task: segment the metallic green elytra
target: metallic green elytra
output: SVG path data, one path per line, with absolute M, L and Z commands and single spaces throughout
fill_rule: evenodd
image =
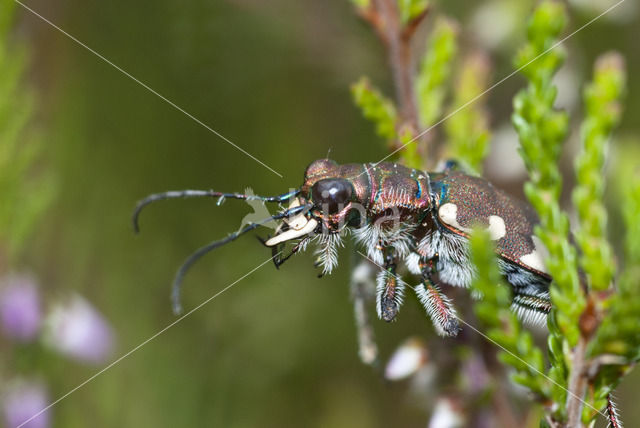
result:
M 459 327 L 454 307 L 441 288 L 446 285 L 468 287 L 476 273 L 469 257 L 468 237 L 473 227 L 485 226 L 496 245 L 499 267 L 513 290 L 513 309 L 525 320 L 542 323 L 550 309 L 549 292 L 550 277 L 544 264 L 547 249 L 532 233 L 538 219 L 531 207 L 511 197 L 482 178 L 468 175 L 449 167 L 441 173 L 428 173 L 387 162 L 375 164 L 340 164 L 328 159 L 313 161 L 306 169 L 302 185 L 296 190 L 277 196 L 270 197 L 210 191 L 179 191 L 152 195 L 139 203 L 134 215 L 134 226 L 141 209 L 149 203 L 162 199 L 185 197 L 219 197 L 280 203 L 288 201 L 289 207 L 257 223 L 251 223 L 239 231 L 203 247 L 186 261 L 179 271 L 174 282 L 174 308 L 179 309 L 179 288 L 183 275 L 195 260 L 210 251 L 269 221 L 281 220 L 273 235 L 264 241 L 264 245 L 272 248 L 274 264 L 278 267 L 294 254 L 305 250 L 312 242 L 316 248 L 317 264 L 324 274 L 331 273 L 338 263 L 338 250 L 347 234 L 352 234 L 356 242 L 364 248 L 367 258 L 380 269 L 377 275 L 376 309 L 380 318 L 388 322 L 395 319 L 402 303 L 406 285 L 396 272 L 399 265 L 404 264 L 410 272 L 421 278 L 414 289 L 439 334 L 452 337 L 458 333 Z M 283 256 L 288 243 L 294 245 L 287 255 Z

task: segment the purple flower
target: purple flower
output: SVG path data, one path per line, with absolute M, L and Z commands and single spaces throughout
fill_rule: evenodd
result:
M 465 361 L 462 368 L 462 372 L 467 383 L 467 390 L 472 394 L 480 394 L 490 386 L 491 379 L 486 367 L 480 356 L 472 356 Z
M 2 405 L 4 419 L 8 428 L 15 428 L 25 423 L 21 428 L 46 428 L 50 426 L 50 415 L 49 411 L 40 412 L 49 405 L 49 401 L 45 386 L 41 382 L 33 381 L 16 381 L 9 386 L 3 395 Z
M 24 275 L 11 275 L 0 280 L 0 323 L 4 332 L 7 336 L 19 341 L 25 342 L 33 340 L 37 335 L 39 331 L 42 319 L 40 299 L 36 284 L 32 277 Z
M 53 308 L 46 321 L 46 327 L 45 342 L 58 351 L 70 357 L 85 363 L 98 364 L 104 362 L 112 354 L 114 341 L 112 329 L 100 313 L 87 301 L 78 295 L 74 295 L 68 301 Z

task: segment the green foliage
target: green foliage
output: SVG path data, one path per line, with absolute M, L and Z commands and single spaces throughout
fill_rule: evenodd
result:
M 608 316 L 604 318 L 595 338 L 590 345 L 589 352 L 590 356 L 609 354 L 621 356 L 625 358 L 624 364 L 630 364 L 640 358 L 640 326 L 636 318 L 640 312 L 640 283 L 638 279 L 640 275 L 640 226 L 638 220 L 640 216 L 640 178 L 637 174 L 627 181 L 623 209 L 626 230 L 625 249 L 625 263 L 624 270 L 618 281 L 617 293 L 613 294 L 603 303 L 608 310 Z
M 417 96 L 420 113 L 420 120 L 423 125 L 430 126 L 441 116 L 445 97 L 447 92 L 448 79 L 451 74 L 452 63 L 457 53 L 457 31 L 456 26 L 452 21 L 441 18 L 436 24 L 427 47 L 426 54 L 421 63 L 417 80 Z
M 420 16 L 426 12 L 429 6 L 428 0 L 398 0 L 398 5 L 400 12 L 402 23 L 406 24 L 410 22 L 414 19 Z
M 528 80 L 528 86 L 515 96 L 512 120 L 521 140 L 521 152 L 529 173 L 530 181 L 525 184 L 525 193 L 540 216 L 540 225 L 535 231 L 550 252 L 546 262 L 553 279 L 551 290 L 553 309 L 549 317 L 549 357 L 551 365 L 548 374 L 554 382 L 550 395 L 555 404 L 554 418 L 559 421 L 566 420 L 569 400 L 566 389 L 581 383 L 569 381 L 585 376 L 575 365 L 590 367 L 589 387 L 570 392 L 583 396 L 591 405 L 582 407 L 582 422 L 587 424 L 597 416 L 595 409 L 604 408 L 608 396 L 640 349 L 640 330 L 634 317 L 640 312 L 639 290 L 633 278 L 637 278 L 637 271 L 632 274 L 634 263 L 627 263 L 617 294 L 612 287 L 615 272 L 612 249 L 606 237 L 606 212 L 603 202 L 605 184 L 603 168 L 610 133 L 620 119 L 620 102 L 625 86 L 624 64 L 616 54 L 604 55 L 596 64 L 593 81 L 585 88 L 585 117 L 581 127 L 582 148 L 575 162 L 577 184 L 572 197 L 578 214 L 577 243 L 581 251 L 579 261 L 585 275 L 579 275 L 577 251 L 570 242 L 568 215 L 560 209 L 559 201 L 562 185 L 558 162 L 568 127 L 567 115 L 553 108 L 557 91 L 550 81 L 562 62 L 563 55 L 555 46 L 565 21 L 565 13 L 560 3 L 542 2 L 534 13 L 528 28 L 528 43 L 518 54 L 516 63 Z M 627 221 L 637 221 L 640 210 L 638 189 L 633 189 L 625 202 Z M 586 344 L 586 352 L 576 346 L 580 340 Z M 639 231 L 632 242 L 640 238 Z M 630 261 L 634 256 L 626 254 Z
M 498 266 L 492 242 L 487 231 L 483 229 L 478 229 L 473 232 L 470 240 L 471 256 L 477 271 L 477 275 L 472 284 L 472 289 L 482 297 L 474 306 L 474 310 L 477 316 L 487 328 L 486 333 L 489 337 L 505 350 L 499 354 L 499 359 L 516 370 L 512 377 L 514 381 L 528 388 L 542 399 L 548 396 L 548 382 L 542 375 L 545 370 L 544 359 L 541 350 L 536 346 L 530 333 L 523 328 L 515 313 L 510 308 L 512 298 L 510 289 L 504 282 Z
M 13 20 L 13 17 L 16 6 L 16 3 L 11 1 L 7 1 L 0 3 L 0 40 L 5 40 L 6 39 Z
M 576 239 L 582 253 L 580 265 L 588 277 L 590 286 L 597 290 L 604 290 L 610 287 L 614 272 L 613 252 L 606 237 L 607 214 L 603 202 L 605 182 L 602 172 L 604 164 L 607 143 L 612 129 L 619 121 L 621 113 L 620 99 L 623 94 L 626 80 L 622 58 L 613 53 L 601 57 L 595 67 L 593 82 L 587 86 L 584 92 L 585 111 L 586 115 L 581 126 L 582 149 L 576 160 L 577 185 L 573 193 L 573 202 L 577 209 L 579 220 L 579 228 L 576 234 Z
M 456 82 L 452 110 L 460 109 L 445 122 L 445 128 L 448 140 L 448 149 L 451 153 L 451 157 L 457 159 L 464 165 L 465 169 L 480 174 L 482 171 L 482 162 L 488 153 L 490 137 L 488 126 L 488 116 L 483 104 L 480 99 L 467 106 L 464 105 L 484 91 L 487 85 L 490 68 L 487 58 L 482 55 L 473 55 L 466 58 L 463 62 Z
M 611 393 L 620 380 L 640 358 L 640 326 L 637 320 L 640 309 L 640 285 L 638 279 L 640 275 L 640 227 L 637 220 L 640 216 L 640 177 L 636 175 L 628 179 L 623 205 L 624 219 L 627 232 L 625 242 L 625 264 L 623 273 L 618 279 L 616 292 L 610 295 L 600 303 L 605 314 L 595 336 L 589 344 L 587 355 L 593 361 L 598 361 L 598 371 L 590 391 L 589 401 L 597 408 L 604 408 L 607 395 Z M 583 419 L 587 423 L 597 415 L 584 408 Z
M 596 312 L 602 320 L 594 336 L 588 344 L 587 357 L 596 362 L 599 369 L 594 377 L 588 398 L 595 408 L 603 408 L 610 393 L 638 356 L 640 349 L 640 327 L 634 319 L 640 311 L 640 290 L 636 285 L 638 277 L 633 252 L 627 250 L 625 272 L 619 279 L 619 287 L 617 291 L 612 287 L 615 273 L 615 268 L 611 246 L 606 236 L 607 213 L 603 203 L 605 182 L 603 171 L 604 162 L 612 129 L 619 123 L 622 109 L 620 101 L 625 92 L 626 74 L 623 60 L 617 53 L 610 53 L 601 56 L 595 64 L 593 80 L 584 90 L 585 118 L 581 127 L 582 148 L 576 162 L 577 186 L 573 193 L 573 200 L 577 210 L 579 223 L 576 240 L 581 250 L 580 264 L 586 274 L 587 284 L 593 291 L 590 297 Z M 635 224 L 640 213 L 638 205 L 638 180 L 630 182 L 629 190 L 624 199 L 625 219 L 630 232 L 626 240 L 636 242 L 640 236 L 629 224 Z M 583 421 L 587 423 L 598 415 L 591 409 L 586 407 L 583 411 Z M 600 299 L 596 293 L 608 291 L 609 297 Z
M 627 183 L 628 186 L 625 193 L 623 211 L 626 229 L 625 250 L 625 258 L 626 266 L 624 279 L 621 283 L 622 289 L 629 289 L 633 281 L 631 281 L 635 276 L 630 274 L 638 274 L 638 269 L 640 269 L 640 233 L 640 223 L 638 220 L 640 217 L 640 171 L 636 171 L 636 173 Z M 637 280 L 635 284 L 640 284 Z M 637 286 L 632 288 L 637 290 Z
M 1 7 L 3 13 L 0 17 L 0 192 L 2 199 L 0 206 L 0 254 L 4 250 L 11 261 L 19 252 L 32 231 L 35 222 L 51 199 L 52 182 L 50 178 L 43 174 L 36 165 L 43 142 L 27 129 L 33 114 L 33 96 L 24 86 L 22 82 L 26 64 L 24 52 L 9 45 L 10 34 L 8 30 L 14 2 L 4 2 Z
M 367 119 L 373 122 L 376 126 L 376 131 L 378 135 L 390 141 L 396 139 L 396 129 L 397 113 L 392 101 L 384 97 L 377 89 L 373 88 L 370 82 L 366 77 L 362 77 L 360 80 L 351 86 L 351 91 L 354 102 L 362 111 L 363 116 Z
M 396 113 L 403 110 L 387 99 L 364 78 L 352 85 L 351 90 L 354 101 L 362 111 L 364 116 L 376 125 L 377 134 L 389 141 L 392 148 L 402 147 L 400 154 L 401 161 L 408 166 L 420 169 L 425 167 L 424 151 L 419 145 L 428 143 L 431 139 L 422 135 L 416 140 L 416 134 L 432 126 L 441 119 L 450 90 L 453 65 L 458 52 L 457 39 L 458 27 L 451 19 L 438 18 L 432 31 L 416 77 L 413 89 L 417 106 L 417 117 L 402 117 Z M 490 68 L 487 60 L 483 56 L 476 55 L 468 57 L 460 68 L 450 109 L 456 112 L 446 122 L 446 129 L 451 155 L 460 162 L 465 170 L 480 174 L 482 163 L 488 152 L 490 134 L 488 130 L 488 119 L 482 102 L 474 102 L 472 106 L 467 103 L 485 90 Z M 429 6 L 427 1 L 417 0 L 400 0 L 398 4 L 401 15 L 401 32 L 411 28 L 411 21 L 423 16 Z M 367 3 L 357 3 L 362 7 L 374 6 Z M 379 21 L 373 21 L 372 26 L 381 25 Z
M 527 43 L 517 54 L 515 64 L 518 68 L 524 67 L 520 70 L 535 88 L 549 87 L 549 82 L 564 59 L 564 56 L 557 47 L 557 38 L 566 25 L 566 12 L 562 3 L 551 1 L 544 1 L 534 11 L 528 23 L 527 30 Z M 538 96 L 555 97 L 555 93 L 551 94 L 546 91 Z
M 620 120 L 620 99 L 626 86 L 623 61 L 614 54 L 603 56 L 596 65 L 593 80 L 584 91 L 585 117 L 581 127 L 581 150 L 575 164 L 577 183 L 572 195 L 578 218 L 576 242 L 580 251 L 571 243 L 569 216 L 560 206 L 562 183 L 559 161 L 569 128 L 569 115 L 554 108 L 558 89 L 551 82 L 566 56 L 558 42 L 567 20 L 563 3 L 546 0 L 537 5 L 528 23 L 526 44 L 517 53 L 514 64 L 527 80 L 527 86 L 514 97 L 512 121 L 521 142 L 520 151 L 529 175 L 524 192 L 541 220 L 535 230 L 535 248 L 545 256 L 546 267 L 553 280 L 550 287 L 552 310 L 548 317 L 548 369 L 541 351 L 510 309 L 511 293 L 502 282 L 491 243 L 485 233 L 474 233 L 471 240 L 471 252 L 478 274 L 472 288 L 483 298 L 474 305 L 476 315 L 488 328 L 488 337 L 504 349 L 499 358 L 514 370 L 513 379 L 531 390 L 544 405 L 549 419 L 560 424 L 581 418 L 588 425 L 606 404 L 609 394 L 640 354 L 640 329 L 635 319 L 640 311 L 640 287 L 634 279 L 640 275 L 640 232 L 640 181 L 634 183 L 624 205 L 628 234 L 626 258 L 616 293 L 612 286 L 616 277 L 613 250 L 606 236 L 607 217 L 604 205 L 604 160 L 610 133 Z M 488 84 L 489 64 L 480 54 L 464 59 L 456 78 L 445 129 L 449 155 L 462 163 L 466 170 L 480 173 L 489 142 L 488 118 L 483 105 L 475 100 Z M 457 27 L 452 21 L 438 18 L 420 65 L 415 86 L 419 125 L 428 128 L 442 118 L 458 48 Z M 352 87 L 355 101 L 376 125 L 378 134 L 403 146 L 402 159 L 408 166 L 419 168 L 425 163 L 417 144 L 404 145 L 415 138 L 415 119 L 396 117 L 396 108 L 364 79 Z M 426 1 L 399 1 L 403 26 L 426 10 Z M 590 404 L 585 406 L 575 400 L 577 394 Z M 591 375 L 586 379 L 585 368 Z
M 514 110 L 512 121 L 520 137 L 521 153 L 528 171 L 530 180 L 525 184 L 525 193 L 540 217 L 540 223 L 535 232 L 550 253 L 545 262 L 554 280 L 551 286 L 551 295 L 554 308 L 549 318 L 549 353 L 552 366 L 549 375 L 559 386 L 552 387 L 552 398 L 557 403 L 564 403 L 566 396 L 567 372 L 564 339 L 573 347 L 579 338 L 578 319 L 585 306 L 584 298 L 580 293 L 577 265 L 576 251 L 569 243 L 569 218 L 561 209 L 559 203 L 562 184 L 558 163 L 563 141 L 568 129 L 568 119 L 566 113 L 556 111 L 553 106 L 558 91 L 550 81 L 562 62 L 564 55 L 557 49 L 547 50 L 554 44 L 565 24 L 565 11 L 560 3 L 542 2 L 535 11 L 528 25 L 528 43 L 517 55 L 516 64 L 529 81 L 527 88 L 520 91 L 514 99 Z
M 409 127 L 403 127 L 399 132 L 398 138 L 400 142 L 400 146 L 405 148 L 400 153 L 401 158 L 405 165 L 412 168 L 421 169 L 423 168 L 424 164 L 422 157 L 418 150 L 418 144 L 413 144 L 414 136 L 414 131 Z
M 364 8 L 362 9 L 369 7 L 370 3 L 370 0 L 351 0 L 351 1 L 355 6 L 359 8 Z
M 514 101 L 513 123 L 520 137 L 522 157 L 528 170 L 530 179 L 525 186 L 525 193 L 540 217 L 540 226 L 536 228 L 536 234 L 549 251 L 549 256 L 546 261 L 548 269 L 554 280 L 551 287 L 552 300 L 557 311 L 556 318 L 558 330 L 551 329 L 551 334 L 557 334 L 567 338 L 571 346 L 576 345 L 579 335 L 577 320 L 585 307 L 585 300 L 581 293 L 577 269 L 577 258 L 575 249 L 569 242 L 569 220 L 567 214 L 562 211 L 559 204 L 562 184 L 558 163 L 563 141 L 568 131 L 568 118 L 566 114 L 555 110 L 553 106 L 558 91 L 550 80 L 562 62 L 563 55 L 557 48 L 546 52 L 554 44 L 565 22 L 565 12 L 561 3 L 543 2 L 535 11 L 528 27 L 528 43 L 518 54 L 516 64 L 527 77 L 529 81 L 528 87 L 517 94 Z

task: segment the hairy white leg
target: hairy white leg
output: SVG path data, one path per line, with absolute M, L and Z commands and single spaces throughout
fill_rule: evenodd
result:
M 372 298 L 375 287 L 373 279 L 374 271 L 374 266 L 365 260 L 362 260 L 352 272 L 350 284 L 351 296 L 353 300 L 355 320 L 356 324 L 358 337 L 359 355 L 362 361 L 368 365 L 373 365 L 377 362 L 378 356 L 378 349 L 375 340 L 374 330 L 371 325 L 369 316 L 367 310 L 368 306 L 367 304 Z
M 623 428 L 623 426 L 619 414 L 617 407 L 614 402 L 610 393 L 607 397 L 607 404 L 606 411 L 607 409 L 608 428 Z
M 377 278 L 376 301 L 376 306 L 378 317 L 383 320 L 389 322 L 395 319 L 403 302 L 404 292 L 406 285 L 395 273 L 395 266 L 391 266 L 378 272 Z
M 456 312 L 449 298 L 441 292 L 436 285 L 425 279 L 422 283 L 415 287 L 416 294 L 432 321 L 437 332 L 442 336 L 457 336 L 460 329 L 457 317 Z

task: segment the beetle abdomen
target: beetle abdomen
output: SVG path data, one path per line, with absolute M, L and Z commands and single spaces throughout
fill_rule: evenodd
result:
M 496 244 L 496 250 L 500 256 L 539 275 L 549 278 L 544 262 L 546 251 L 543 244 L 534 236 L 534 228 L 539 220 L 531 207 L 511 197 L 483 178 L 470 176 L 457 172 L 452 172 L 446 175 L 439 176 L 437 181 L 432 182 L 432 189 L 437 197 L 438 217 L 444 227 L 457 234 L 468 237 L 473 227 L 482 226 L 487 228 Z

